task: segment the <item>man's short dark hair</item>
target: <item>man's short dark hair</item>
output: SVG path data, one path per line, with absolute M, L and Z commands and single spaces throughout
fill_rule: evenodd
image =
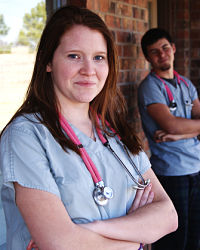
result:
M 148 57 L 147 50 L 147 46 L 154 44 L 154 43 L 163 38 L 167 39 L 171 45 L 173 43 L 172 39 L 170 35 L 166 30 L 159 28 L 153 28 L 149 30 L 143 35 L 143 36 L 141 40 L 141 44 L 143 53 L 145 57 Z

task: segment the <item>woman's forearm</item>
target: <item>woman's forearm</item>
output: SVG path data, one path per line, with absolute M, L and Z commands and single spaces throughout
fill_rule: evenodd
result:
M 176 230 L 176 221 L 174 224 L 174 217 L 176 217 L 172 206 L 171 212 L 168 211 L 171 209 L 164 209 L 165 204 L 169 208 L 169 204 L 165 203 L 161 204 L 155 202 L 145 206 L 130 214 L 123 217 L 117 218 L 101 221 L 96 221 L 83 226 L 87 228 L 104 236 L 112 239 L 116 239 L 135 242 L 150 243 L 154 242 L 165 235 L 175 230 Z M 162 210 L 162 213 L 159 211 Z
M 177 218 L 177 214 L 173 205 L 171 201 L 162 187 L 155 176 L 152 170 L 148 170 L 146 175 L 144 175 L 144 179 L 150 178 L 152 182 L 152 190 L 154 194 L 154 202 L 150 203 L 138 208 L 134 211 L 125 216 L 102 221 L 95 221 L 95 222 L 83 225 L 82 226 L 88 229 L 98 233 L 108 238 L 129 241 L 135 242 L 150 243 L 154 242 L 165 235 L 177 229 L 178 222 Z
M 98 250 L 137 250 L 139 249 L 139 245 L 140 244 L 131 242 L 118 240 L 116 239 L 110 239 L 103 236 L 97 233 L 95 233 L 75 225 L 71 228 L 71 232 L 69 232 L 67 237 L 63 234 L 53 239 L 48 242 L 44 243 L 40 240 L 39 244 L 35 243 L 37 245 L 38 245 L 40 250 L 64 250 L 68 249 L 79 250 L 89 250 L 93 249 Z

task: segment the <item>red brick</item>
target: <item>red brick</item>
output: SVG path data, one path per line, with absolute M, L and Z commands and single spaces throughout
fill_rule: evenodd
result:
M 191 29 L 190 34 L 190 38 L 193 39 L 199 39 L 200 41 L 200 34 L 199 29 Z
M 143 33 L 145 32 L 146 28 L 145 23 L 142 21 L 137 21 L 137 31 L 139 31 Z
M 129 32 L 117 31 L 117 41 L 120 42 L 125 43 L 134 41 L 133 40 L 133 36 L 131 32 Z
M 129 7 L 131 6 L 125 5 L 124 4 L 121 10 L 122 16 L 132 17 L 132 9 Z
M 116 7 L 116 14 L 124 17 L 126 16 L 128 17 L 132 17 L 132 10 L 130 6 L 125 4 L 123 4 L 119 2 L 117 2 Z
M 87 3 L 87 8 L 91 10 L 95 9 L 94 8 L 94 4 L 93 0 L 88 0 Z
M 191 53 L 191 58 L 199 58 L 200 56 L 200 48 L 192 48 Z
M 108 26 L 112 28 L 120 28 L 121 24 L 121 19 L 118 17 L 111 15 L 106 15 L 105 17 L 105 21 Z
M 135 5 L 137 1 L 138 0 L 123 0 L 124 3 Z
M 190 36 L 189 31 L 188 29 L 183 30 L 179 29 L 177 31 L 177 36 L 176 34 L 177 38 L 182 39 L 189 39 L 189 34 Z
M 181 10 L 177 11 L 176 16 L 176 18 L 180 20 L 180 19 L 183 20 L 189 20 L 189 12 L 190 11 L 186 10 L 179 11 Z
M 136 58 L 137 56 L 137 49 L 136 45 L 129 44 L 131 45 L 125 45 L 124 48 L 124 56 L 127 57 L 132 57 Z
M 121 21 L 121 28 L 127 30 L 131 30 L 132 32 L 133 28 L 133 23 L 132 19 L 126 18 L 122 18 Z
M 135 60 L 131 59 L 123 59 L 123 58 L 119 61 L 121 61 L 121 67 L 119 67 L 123 70 L 130 70 L 134 67 L 135 69 L 134 64 L 135 66 Z
M 132 9 L 133 15 L 134 18 L 139 19 L 140 19 L 140 11 L 137 7 L 133 7 Z
M 200 1 L 196 0 L 192 0 L 194 1 L 190 1 L 190 9 L 196 11 L 198 11 L 199 13 L 200 5 Z
M 148 6 L 148 1 L 144 0 L 138 0 L 137 3 L 138 6 L 143 8 L 147 8 Z
M 120 71 L 118 75 L 118 79 L 117 82 L 123 82 L 123 72 Z
M 190 71 L 190 75 L 191 74 L 193 78 L 198 77 L 199 77 L 199 72 L 198 67 L 197 69 L 193 69 Z
M 199 48 L 200 46 L 199 47 L 199 43 L 200 45 L 199 40 L 192 40 L 191 43 L 191 48 Z
M 148 14 L 148 9 L 142 9 L 141 12 L 141 19 L 146 22 L 148 22 L 148 18 L 149 12 Z
M 191 18 L 191 28 L 194 29 L 200 28 L 200 23 L 199 12 L 193 12 Z
M 176 3 L 176 9 L 180 10 L 181 11 L 185 11 L 183 10 L 189 9 L 189 1 L 187 0 L 186 1 L 182 0 L 177 0 Z
M 134 20 L 133 19 L 132 24 L 133 29 L 131 30 L 136 31 L 137 31 L 137 22 L 138 21 Z
M 93 6 L 94 10 L 93 8 L 94 11 L 99 11 L 99 7 L 100 3 L 99 0 L 93 0 L 94 4 L 93 2 Z
M 109 1 L 107 0 L 103 0 L 99 1 L 100 3 L 100 11 L 104 12 L 108 12 L 110 6 L 109 5 Z
M 114 14 L 115 12 L 116 14 L 116 2 L 110 2 L 109 11 L 109 12 Z
M 119 57 L 123 56 L 123 46 L 119 45 L 117 45 L 117 48 L 118 56 L 121 56 Z
M 136 70 L 132 70 L 130 73 L 130 82 L 136 82 L 137 74 L 136 75 Z

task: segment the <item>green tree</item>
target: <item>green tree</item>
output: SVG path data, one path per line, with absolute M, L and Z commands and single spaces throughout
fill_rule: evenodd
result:
M 7 35 L 8 31 L 9 31 L 9 27 L 7 27 L 4 21 L 4 18 L 2 14 L 0 14 L 0 35 L 4 36 Z
M 35 49 L 39 40 L 45 24 L 46 20 L 46 13 L 45 8 L 45 4 L 42 0 L 42 2 L 38 3 L 36 7 L 31 9 L 30 13 L 26 13 L 23 18 L 23 27 L 20 31 L 18 37 L 18 44 L 24 45 L 28 45 L 30 48 Z

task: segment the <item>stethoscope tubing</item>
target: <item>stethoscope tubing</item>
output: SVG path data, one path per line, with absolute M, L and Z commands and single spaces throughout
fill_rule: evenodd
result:
M 156 77 L 164 84 L 167 94 L 168 98 L 171 104 L 172 101 L 173 102 L 174 102 L 174 98 L 170 89 L 163 79 L 153 71 L 151 72 L 154 73 L 155 77 Z M 187 82 L 181 77 L 180 76 L 175 70 L 173 72 L 175 76 L 177 79 L 178 84 L 180 85 L 181 81 L 184 82 L 184 83 L 188 89 L 189 91 L 189 86 Z
M 84 147 L 82 145 L 78 138 L 68 123 L 62 115 L 63 114 L 59 114 L 60 120 L 61 125 L 64 130 L 72 141 L 72 142 L 78 146 L 81 153 L 82 160 L 83 160 L 87 168 L 90 173 L 95 184 L 102 181 L 101 177 L 96 168 L 96 167 L 92 161 Z
M 85 164 L 88 170 L 89 171 L 94 182 L 96 187 L 100 187 L 104 189 L 104 183 L 95 165 L 91 159 L 76 135 L 71 127 L 62 115 L 60 112 L 59 117 L 61 126 L 72 141 L 79 148 L 81 155 L 81 157 Z M 97 122 L 99 126 L 96 129 L 99 138 L 104 146 L 106 146 L 110 151 L 123 167 L 136 185 L 137 186 L 132 186 L 136 189 L 143 189 L 150 183 L 149 179 L 145 181 L 140 172 L 132 160 L 125 145 L 122 142 L 120 137 L 110 125 L 106 120 L 106 125 L 110 128 L 113 133 L 118 136 L 119 142 L 120 140 L 121 145 L 126 153 L 132 166 L 133 166 L 136 172 L 139 176 L 142 181 L 142 183 L 140 183 L 136 180 L 128 169 L 122 161 L 111 147 L 108 140 L 104 134 L 103 136 L 103 134 L 99 127 L 100 125 L 100 119 L 98 115 L 97 118 Z

